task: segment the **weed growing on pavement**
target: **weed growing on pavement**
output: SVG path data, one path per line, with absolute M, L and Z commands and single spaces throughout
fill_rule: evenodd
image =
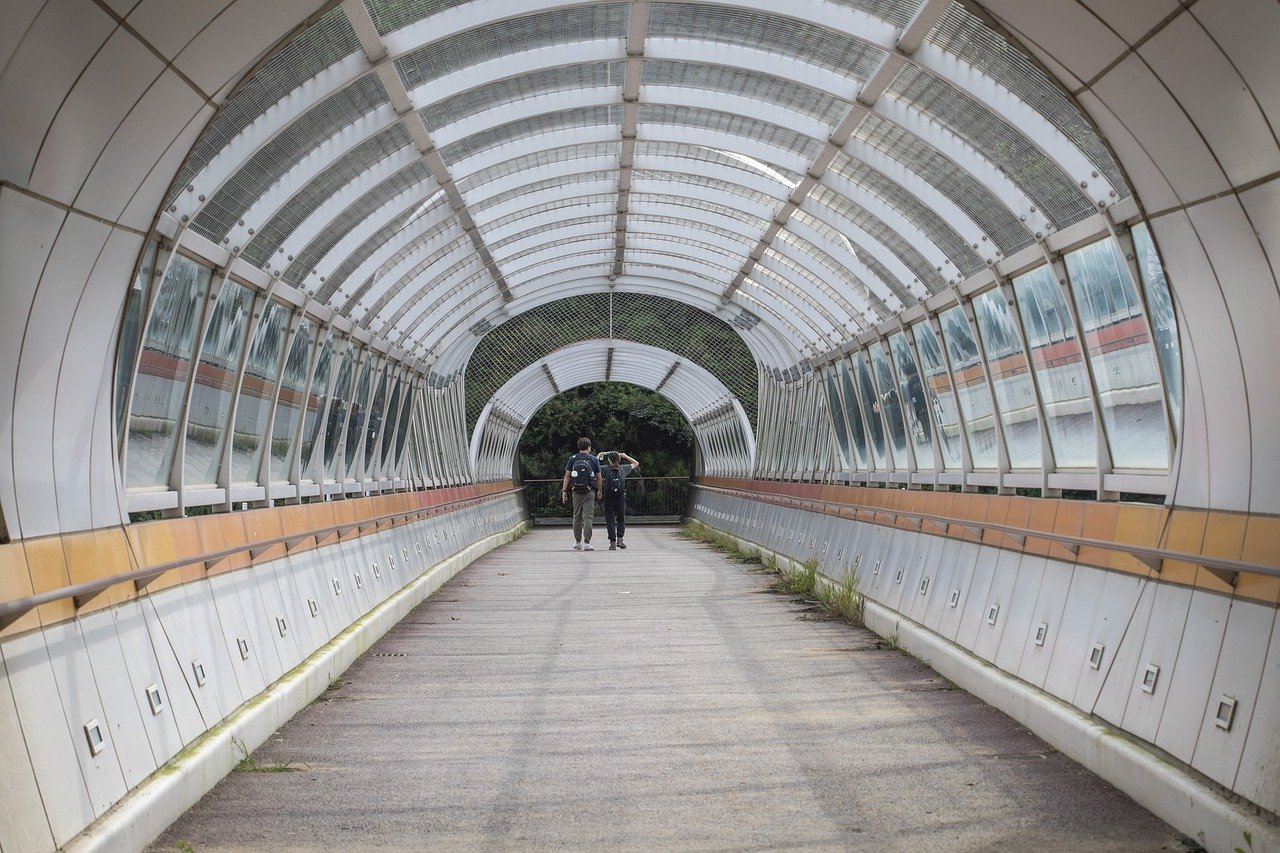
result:
M 292 761 L 284 762 L 261 762 L 250 754 L 245 743 L 238 738 L 232 737 L 232 744 L 241 757 L 232 772 L 255 773 L 271 773 L 294 772 L 309 769 L 304 765 L 296 764 Z
M 856 575 L 850 570 L 840 584 L 828 583 L 822 584 L 817 591 L 817 598 L 821 606 L 827 611 L 849 623 L 861 626 L 863 622 L 863 609 L 865 598 L 856 590 Z

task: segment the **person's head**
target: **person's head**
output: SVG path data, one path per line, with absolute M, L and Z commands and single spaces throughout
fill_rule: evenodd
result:
M 609 465 L 614 468 L 619 467 L 620 461 L 620 456 L 618 452 L 611 452 L 606 455 L 606 460 Z
M 578 440 L 577 445 L 578 450 L 581 452 L 589 451 L 592 447 L 592 443 L 590 439 L 586 437 L 583 437 Z

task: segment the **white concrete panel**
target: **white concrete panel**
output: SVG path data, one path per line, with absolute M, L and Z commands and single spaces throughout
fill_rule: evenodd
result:
M 960 549 L 960 542 L 940 536 L 931 537 L 937 546 L 931 550 L 928 559 L 935 575 L 931 580 L 931 588 L 922 623 L 936 632 L 942 633 L 942 625 L 947 613 L 951 612 L 949 605 L 949 597 L 954 586 L 953 581 L 956 569 L 956 556 Z
M 1122 573 L 1093 570 L 1103 576 L 1104 580 L 1101 593 L 1086 640 L 1084 660 L 1079 665 L 1078 684 L 1072 701 L 1077 707 L 1091 713 L 1106 680 L 1111 675 L 1117 652 L 1139 613 L 1142 589 L 1147 583 L 1146 579 Z M 1090 658 L 1094 644 L 1102 645 L 1102 656 L 1097 669 L 1092 668 Z M 1078 567 L 1077 575 L 1086 570 L 1082 567 Z
M 91 420 L 93 425 L 92 446 L 88 474 L 88 487 L 90 510 L 89 527 L 100 528 L 128 523 L 128 514 L 123 491 L 118 485 L 118 463 L 117 446 L 114 440 L 115 426 L 112 404 L 114 385 L 114 361 L 108 358 L 102 362 L 99 388 Z M 60 455 L 55 442 L 55 463 L 59 461 Z
M 1122 721 L 1123 728 L 1140 738 L 1154 743 L 1166 702 L 1170 694 L 1170 683 L 1183 638 L 1192 592 L 1190 588 L 1169 584 L 1154 585 L 1153 603 L 1146 632 L 1142 639 L 1134 680 L 1129 687 L 1129 694 Z M 1149 665 L 1160 668 L 1151 693 L 1142 691 L 1142 680 Z
M 35 20 L 41 9 L 45 4 L 45 0 L 12 0 L 5 5 L 5 28 L 0 31 L 0 69 L 4 68 L 24 37 L 28 29 Z
M 155 80 L 112 134 L 93 164 L 75 200 L 76 208 L 113 220 L 121 216 L 126 205 L 171 144 L 194 115 L 198 113 L 205 102 L 177 75 L 167 68 Z
M 1018 563 L 1016 580 L 1007 595 L 1008 603 L 1002 607 L 1002 617 L 1005 623 L 993 662 L 1000 668 L 1012 674 L 1018 671 L 1029 638 L 1033 639 L 1037 623 L 1032 621 L 1046 568 L 1046 561 L 1044 557 L 1023 554 Z
M 1078 0 L 1088 7 L 1130 44 L 1136 43 L 1178 7 L 1178 0 L 1126 0 L 1122 3 L 1116 3 L 1111 0 Z
M 903 613 L 915 621 L 924 623 L 930 604 L 938 594 L 934 584 L 938 570 L 937 558 L 942 546 L 941 538 L 922 534 L 913 534 L 915 546 L 910 572 L 904 582 L 904 602 Z M 927 578 L 928 584 L 922 595 L 920 587 Z
M 191 697 L 183 687 L 174 692 L 168 690 L 145 624 L 142 608 L 135 600 L 111 609 L 111 613 L 128 672 L 130 687 L 139 704 L 143 723 L 153 756 L 159 764 L 163 764 L 179 752 L 184 743 L 177 721 L 180 705 L 185 705 L 184 715 L 190 718 L 198 718 L 198 712 Z M 145 694 L 146 688 L 153 683 L 159 689 L 164 706 L 159 713 L 153 713 Z
M 280 562 L 282 575 L 287 576 L 287 581 L 296 598 L 296 610 L 299 614 L 297 627 L 300 633 L 299 642 L 308 655 L 327 642 L 333 635 L 327 631 L 325 619 L 326 608 L 320 606 L 324 599 L 322 581 L 302 554 L 283 558 Z M 318 609 L 313 616 L 307 603 L 308 599 L 315 601 Z
M 43 635 L 36 632 L 10 639 L 0 644 L 22 731 L 55 843 L 63 845 L 95 818 L 95 814 L 76 751 L 88 749 L 82 733 L 78 741 L 71 737 Z
M 1062 613 L 1048 673 L 1043 686 L 1045 690 L 1070 703 L 1075 695 L 1082 666 L 1087 659 L 1092 641 L 1092 628 L 1095 614 L 1099 607 L 1106 572 L 1077 565 L 1072 574 L 1072 581 Z
M 93 58 L 59 109 L 38 154 L 29 183 L 31 189 L 57 199 L 71 201 L 77 196 L 90 170 L 115 130 L 164 68 L 159 59 L 127 31 L 118 28 Z
M 175 59 L 173 64 L 207 93 L 215 92 L 241 73 L 262 53 L 291 31 L 301 22 L 325 4 L 319 0 L 279 0 L 266 4 L 256 0 L 236 0 L 197 34 Z
M 107 730 L 127 788 L 137 785 L 159 766 L 150 746 L 139 701 L 145 702 L 145 698 L 133 689 L 111 610 L 102 610 L 82 617 L 79 622 L 101 705 L 105 714 L 103 730 Z
M 229 680 L 232 691 L 236 690 L 229 660 L 221 651 L 223 645 L 220 633 L 209 620 L 216 617 L 208 597 L 208 587 L 198 581 L 171 588 L 149 597 L 157 619 L 149 625 L 153 630 L 153 641 L 159 649 L 168 644 L 179 666 L 183 677 L 199 709 L 202 719 L 201 732 L 215 725 L 225 716 L 218 694 L 226 690 Z M 193 666 L 197 661 L 204 665 L 205 681 L 199 685 Z M 199 586 L 204 588 L 203 595 L 188 599 L 188 592 Z M 208 614 L 199 613 L 201 606 L 210 605 Z
M 1158 165 L 1182 202 L 1191 202 L 1229 189 L 1225 175 L 1213 162 L 1212 155 L 1197 131 L 1158 79 L 1140 59 L 1131 55 L 1118 64 L 1095 84 L 1093 90 L 1117 116 L 1121 116 L 1130 132 Z
M 1208 710 L 1202 723 L 1191 765 L 1226 787 L 1233 787 L 1251 724 L 1260 696 L 1259 691 L 1264 669 L 1263 650 L 1268 647 L 1275 623 L 1276 607 L 1238 599 L 1232 602 L 1217 668 L 1208 695 Z M 1215 719 L 1219 703 L 1224 699 L 1235 699 L 1236 705 L 1229 728 L 1222 728 Z
M 1043 645 L 1035 645 L 1033 632 L 1026 637 L 1023 654 L 1017 675 L 1035 686 L 1043 687 L 1048 676 L 1053 655 L 1062 630 L 1064 613 L 1075 570 L 1075 565 L 1046 559 L 1043 576 L 1032 619 L 1032 625 L 1047 624 L 1047 633 Z
M 175 4 L 166 0 L 140 0 L 129 14 L 128 23 L 165 57 L 172 59 L 204 27 L 228 6 L 232 0 L 193 0 L 180 4 Z
M 939 632 L 945 638 L 955 641 L 971 594 L 972 580 L 981 550 L 978 544 L 971 542 L 960 542 L 954 551 L 944 550 L 944 560 L 950 555 L 955 566 L 947 585 L 948 604 L 943 611 Z M 950 597 L 953 591 L 959 589 L 956 607 L 950 606 Z M 976 598 L 983 598 L 985 591 Z
M 14 483 L 20 497 L 19 517 L 24 537 L 59 533 L 59 508 L 55 483 L 49 473 L 54 470 L 55 396 L 49 392 L 58 386 L 60 365 L 68 329 L 68 307 L 78 302 L 91 270 L 110 232 L 108 226 L 78 215 L 70 215 L 58 235 L 31 306 L 23 334 L 14 402 L 16 416 L 13 422 Z M 83 471 L 76 476 L 78 488 L 68 489 L 64 500 L 81 502 L 77 516 L 89 518 L 88 491 L 84 486 Z M 78 437 L 82 446 L 68 450 L 87 464 L 91 446 L 91 430 L 85 429 Z M 91 354 L 95 362 L 102 358 L 101 354 Z
M 1280 811 L 1280 624 L 1273 627 L 1265 659 L 1266 665 L 1260 680 L 1256 708 L 1253 713 L 1234 788 L 1239 794 L 1273 812 Z M 1261 655 L 1259 648 L 1250 652 L 1255 655 Z
M 206 105 L 187 123 L 178 136 L 169 146 L 148 174 L 145 180 L 128 202 L 118 219 L 120 223 L 143 230 L 148 229 L 156 216 L 157 211 L 174 176 L 202 130 L 214 113 L 213 107 Z
M 1198 375 L 1187 374 L 1187 384 L 1201 380 L 1208 452 L 1207 459 L 1182 455 L 1182 467 L 1202 466 L 1209 483 L 1208 505 L 1219 509 L 1247 511 L 1250 491 L 1251 445 L 1247 419 L 1241 416 L 1246 404 L 1241 357 L 1234 335 L 1228 335 L 1233 321 L 1226 308 L 1220 279 L 1186 213 L 1176 213 L 1153 220 L 1151 225 L 1170 275 L 1170 283 L 1179 305 L 1180 335 L 1192 339 Z M 1204 505 L 1184 500 L 1181 480 L 1186 470 L 1179 472 L 1177 502 L 1181 505 Z
M 1107 672 L 1091 708 L 1084 704 L 1081 695 L 1087 689 L 1082 686 L 1076 697 L 1081 707 L 1119 727 L 1121 727 L 1130 698 L 1141 683 L 1138 673 L 1140 667 L 1145 672 L 1145 664 L 1141 664 L 1143 648 L 1157 594 L 1162 584 L 1152 581 L 1144 581 L 1141 585 L 1137 604 L 1132 619 L 1123 632 L 1119 641 L 1112 645 L 1107 640 L 1106 657 Z M 1104 598 L 1109 594 L 1104 589 Z
M 78 622 L 74 621 L 46 628 L 43 633 L 54 679 L 57 685 L 70 738 L 79 747 L 76 753 L 95 814 L 100 815 L 128 790 L 118 756 L 119 745 L 115 742 L 112 723 L 101 701 Z M 94 719 L 99 721 L 102 734 L 106 740 L 105 747 L 95 757 L 89 749 L 83 726 Z
M 1223 170 L 1234 185 L 1240 185 L 1276 171 L 1280 166 L 1280 148 L 1253 95 L 1229 61 L 1193 16 L 1183 14 L 1139 48 L 1139 52 L 1169 89 L 1208 143 Z
M 1280 452 L 1280 419 L 1275 416 L 1276 390 L 1280 383 L 1276 367 L 1280 362 L 1280 291 L 1267 258 L 1254 233 L 1253 226 L 1234 195 L 1193 207 L 1187 212 L 1207 254 L 1211 259 L 1231 316 L 1231 326 L 1240 354 L 1247 397 L 1250 445 L 1253 449 L 1249 501 L 1251 512 L 1280 513 Z M 1238 403 L 1234 414 L 1238 419 L 1242 413 Z
M 181 620 L 162 616 L 154 604 L 158 596 L 148 595 L 138 601 L 147 635 L 147 641 L 155 652 L 157 664 L 161 672 L 165 698 L 184 745 L 189 744 L 212 724 L 204 721 L 206 714 L 200 702 L 211 702 L 205 688 L 200 688 L 189 678 L 190 660 L 188 649 L 181 636 L 177 637 L 178 642 L 171 641 L 172 626 L 176 627 Z M 133 641 L 142 644 L 142 638 Z M 131 640 L 125 639 L 126 646 Z
M 1196 590 L 1192 596 L 1176 664 L 1169 673 L 1169 694 L 1155 739 L 1156 744 L 1184 762 L 1190 763 L 1210 698 L 1208 694 L 1218 661 L 1231 602 L 1228 597 Z
M 236 681 L 241 694 L 247 697 L 260 693 L 275 678 L 264 675 L 264 656 L 274 656 L 275 651 L 269 637 L 265 638 L 256 630 L 260 624 L 259 615 L 252 599 L 254 592 L 250 589 L 240 589 L 245 582 L 243 577 L 249 570 L 226 573 L 211 577 L 207 581 L 215 606 L 220 629 L 225 633 L 214 639 L 226 644 L 231 651 L 229 671 Z M 238 642 L 242 637 L 247 645 L 247 658 L 240 653 Z M 251 600 L 248 607 L 242 600 L 242 596 Z
M 973 646 L 974 653 L 983 659 L 994 662 L 998 651 L 1002 646 L 1006 632 L 1013 631 L 1015 636 L 1024 626 L 1011 624 L 1010 618 L 1014 603 L 1013 598 L 1015 586 L 1020 573 L 1019 565 L 1021 556 L 1017 551 L 1000 550 L 995 553 L 995 565 L 986 597 L 988 609 L 992 604 L 999 605 L 995 626 L 988 624 L 985 611 L 981 619 Z M 1034 596 L 1038 589 L 1037 585 L 1030 592 L 1030 599 L 1022 611 L 1028 615 L 1034 603 Z
M 1111 108 L 1090 91 L 1080 93 L 1079 103 L 1097 125 L 1099 133 L 1111 147 L 1117 159 L 1123 166 L 1131 188 L 1137 197 L 1141 198 L 1147 211 L 1154 212 L 1177 206 L 1179 202 L 1177 195 L 1169 181 L 1150 155 L 1134 137 L 1123 121 L 1112 112 Z
M 30 753 L 26 743 L 6 670 L 0 657 L 0 764 L 4 769 L 4 807 L 0 809 L 0 837 L 7 849 L 26 850 L 51 850 L 55 845 L 38 787 Z
M 987 546 L 981 546 L 972 572 L 962 592 L 958 608 L 962 614 L 954 642 L 972 651 L 977 641 L 980 629 L 989 629 L 993 627 L 987 624 L 989 607 L 994 603 L 1002 604 L 999 611 L 1003 611 L 1003 602 L 994 602 L 990 597 L 993 580 L 1001 550 Z M 995 618 L 999 627 L 1003 613 L 998 611 Z
M 1179 318 L 1179 350 L 1182 358 L 1183 380 L 1183 401 L 1174 468 L 1175 478 L 1170 485 L 1176 504 L 1181 506 L 1200 507 L 1208 506 L 1210 487 L 1210 473 L 1207 465 L 1210 458 L 1208 416 L 1205 410 L 1201 376 L 1194 342 L 1189 335 L 1185 324 Z
M 913 561 L 913 546 L 916 535 L 900 530 L 888 528 L 889 549 L 881 571 L 881 575 L 887 575 L 882 586 L 881 603 L 895 611 L 902 612 L 902 606 Z
M 1203 0 L 1190 12 L 1210 34 L 1221 49 L 1228 56 L 1233 67 L 1240 74 L 1272 126 L 1280 126 L 1280 65 L 1275 60 L 1275 34 L 1280 31 L 1280 6 L 1268 0 Z
M 295 637 L 299 625 L 286 605 L 276 578 L 273 566 L 267 566 L 264 571 L 255 571 L 248 579 L 260 600 L 261 614 L 260 621 L 267 636 L 274 645 L 278 653 L 280 669 L 268 677 L 269 684 L 297 665 L 302 659 Z M 278 617 L 285 619 L 285 630 L 282 636 L 277 621 Z
M 0 75 L 0 115 L 5 116 L 5 132 L 0 135 L 0 178 L 25 187 L 47 132 L 62 102 L 94 55 L 114 29 L 114 21 L 90 0 L 50 0 L 30 27 Z M 69 203 L 70 197 L 57 199 Z
M 1072 2 L 1030 5 L 1020 0 L 984 0 L 983 5 L 1012 26 L 1032 43 L 1048 46 L 1057 60 L 1081 80 L 1091 80 L 1126 49 L 1126 43 L 1086 9 Z

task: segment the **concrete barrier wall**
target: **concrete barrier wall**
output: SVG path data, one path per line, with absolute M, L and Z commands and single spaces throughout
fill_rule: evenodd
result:
M 63 846 L 144 781 L 152 780 L 180 751 L 248 703 L 355 622 L 436 565 L 483 539 L 519 526 L 525 517 L 517 494 L 273 560 L 187 582 L 70 620 L 7 638 L 0 642 L 0 766 L 0 848 L 5 853 Z
M 858 588 L 870 600 L 1000 670 L 1156 748 L 1166 759 L 1248 801 L 1248 808 L 1273 815 L 1280 811 L 1280 641 L 1275 604 L 1167 582 L 1154 573 L 1143 576 L 994 547 L 989 545 L 768 503 L 716 490 L 695 487 L 690 502 L 690 517 L 799 562 L 818 557 L 821 573 L 837 583 L 853 572 Z

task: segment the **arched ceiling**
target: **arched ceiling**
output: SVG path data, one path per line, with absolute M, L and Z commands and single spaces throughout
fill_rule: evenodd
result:
M 167 194 L 163 215 L 307 294 L 445 376 L 460 371 L 474 346 L 476 325 L 492 325 L 553 299 L 608 288 L 666 294 L 727 320 L 749 316 L 760 331 L 745 335 L 762 367 L 786 370 L 1034 243 L 1130 196 L 1124 177 L 1074 102 L 1023 53 L 961 4 L 945 0 L 565 3 L 548 0 L 346 0 L 321 12 L 247 76 L 202 133 Z

